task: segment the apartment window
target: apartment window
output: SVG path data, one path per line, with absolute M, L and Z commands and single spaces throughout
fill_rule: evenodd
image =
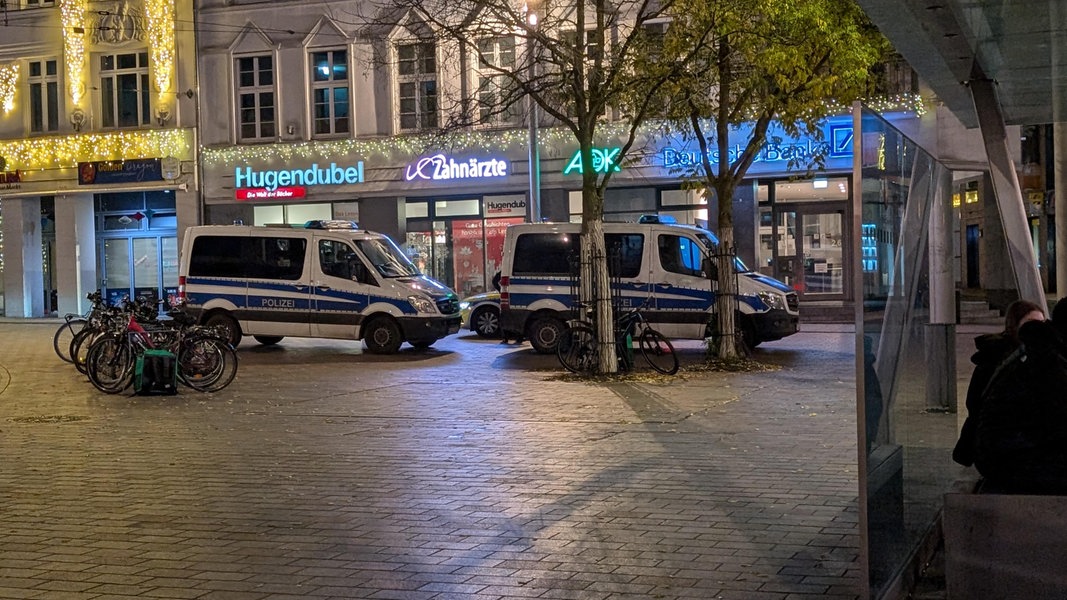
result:
M 595 29 L 590 29 L 582 32 L 581 39 L 578 39 L 578 32 L 575 30 L 564 31 L 561 37 L 566 46 L 576 48 L 580 47 L 587 65 L 588 66 L 600 56 L 602 51 L 602 42 L 603 32 Z
M 147 52 L 106 55 L 100 56 L 100 86 L 102 127 L 107 128 L 137 127 L 149 124 L 151 119 L 150 104 L 150 91 Z
M 350 106 L 347 57 L 347 50 L 332 50 L 311 52 L 311 72 L 314 134 L 319 135 L 327 135 L 348 133 L 350 128 Z
M 50 7 L 55 6 L 55 0 L 23 0 L 23 5 L 25 8 L 29 8 Z
M 437 92 L 435 46 L 432 42 L 419 42 L 398 45 L 397 50 L 398 63 L 399 103 L 400 130 L 412 130 L 436 128 L 438 124 L 437 113 Z
M 240 140 L 273 139 L 276 135 L 276 107 L 274 86 L 273 59 L 271 55 L 241 57 L 236 59 L 238 121 Z
M 519 100 L 510 81 L 501 71 L 514 72 L 516 65 L 516 47 L 515 38 L 510 35 L 479 40 L 478 45 L 479 63 L 477 96 L 479 116 L 479 121 L 484 124 L 508 124 L 517 122 L 519 117 Z
M 28 64 L 28 74 L 30 113 L 30 131 L 36 133 L 40 133 L 57 131 L 59 127 L 58 73 L 56 60 L 46 60 L 42 61 L 33 61 Z

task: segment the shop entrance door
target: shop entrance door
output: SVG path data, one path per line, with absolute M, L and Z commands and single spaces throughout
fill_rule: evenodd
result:
M 849 254 L 846 247 L 848 242 L 844 233 L 845 222 L 843 205 L 821 203 L 816 205 L 801 205 L 791 204 L 771 211 L 770 207 L 761 209 L 759 256 L 760 270 L 784 282 L 798 292 L 802 298 L 826 300 L 845 299 L 847 290 L 845 275 L 848 271 L 845 261 Z
M 126 297 L 147 300 L 153 302 L 163 299 L 170 301 L 177 292 L 178 270 L 177 238 L 173 236 L 148 236 L 144 237 L 103 239 L 98 254 L 101 258 L 100 277 L 100 288 L 105 299 L 112 304 L 116 304 Z

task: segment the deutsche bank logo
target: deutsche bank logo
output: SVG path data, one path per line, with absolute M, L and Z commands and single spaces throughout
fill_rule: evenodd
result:
M 853 127 L 850 123 L 849 125 L 829 125 L 830 142 L 829 157 L 833 158 L 850 157 L 853 155 L 853 146 L 854 138 Z

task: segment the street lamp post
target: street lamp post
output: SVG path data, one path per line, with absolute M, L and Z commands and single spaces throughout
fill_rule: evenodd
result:
M 529 149 L 529 195 L 527 207 L 527 217 L 529 222 L 534 223 L 541 221 L 541 214 L 540 181 L 541 169 L 539 152 L 538 107 L 532 94 L 527 94 L 528 109 Z M 529 84 L 533 87 L 537 73 L 534 36 L 528 37 L 527 51 L 529 55 L 528 76 Z M 527 5 L 526 20 L 531 29 L 536 29 L 538 19 L 536 12 Z

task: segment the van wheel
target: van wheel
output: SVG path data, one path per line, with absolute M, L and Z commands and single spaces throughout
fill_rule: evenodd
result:
M 283 340 L 283 336 L 271 336 L 255 335 L 254 338 L 258 343 L 265 345 L 274 345 Z
M 526 337 L 528 337 L 534 350 L 542 354 L 550 354 L 555 353 L 557 344 L 562 336 L 565 329 L 564 323 L 558 318 L 554 316 L 541 316 L 536 318 L 529 326 Z
M 206 318 L 205 325 L 208 327 L 213 327 L 218 329 L 223 333 L 223 337 L 229 342 L 232 347 L 236 348 L 239 344 L 242 338 L 242 333 L 238 322 L 226 313 L 215 313 Z
M 398 351 L 403 341 L 399 327 L 395 321 L 386 317 L 380 317 L 372 320 L 364 327 L 363 338 L 370 352 L 376 354 L 393 354 Z
M 470 317 L 471 328 L 481 337 L 486 338 L 501 338 L 499 311 L 497 308 L 488 306 L 476 310 Z

